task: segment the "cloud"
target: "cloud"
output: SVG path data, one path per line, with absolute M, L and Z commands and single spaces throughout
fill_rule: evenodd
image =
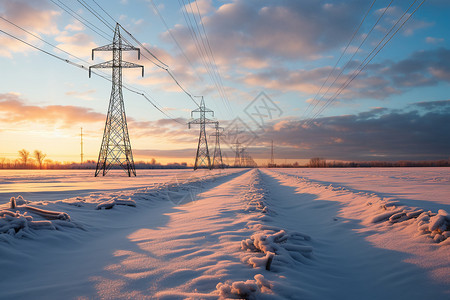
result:
M 104 122 L 105 119 L 105 115 L 94 111 L 90 108 L 74 106 L 52 105 L 45 106 L 29 105 L 17 94 L 13 93 L 8 93 L 6 94 L 0 94 L 0 121 L 10 124 L 13 123 L 43 123 L 49 125 L 58 125 L 62 127 L 70 127 L 82 123 L 87 123 Z
M 97 47 L 97 44 L 92 41 L 92 36 L 86 34 L 82 32 L 76 33 L 75 34 L 67 32 L 63 32 L 63 34 L 56 37 L 55 40 L 59 42 L 58 47 L 70 53 L 73 53 L 81 57 L 90 57 L 92 49 Z
M 212 5 L 212 0 L 198 0 L 194 1 L 188 1 L 189 3 L 184 6 L 185 11 L 188 13 L 192 13 L 192 10 L 197 16 L 197 5 L 199 10 L 201 15 L 203 16 L 209 13 L 214 10 L 213 6 Z
M 0 0 L 0 11 L 11 21 L 25 28 L 32 28 L 34 32 L 46 34 L 57 34 L 59 31 L 56 24 L 55 19 L 60 13 L 51 9 L 47 1 L 43 0 L 28 1 L 24 0 L 17 0 L 13 1 L 5 0 Z
M 77 98 L 85 100 L 89 100 L 89 101 L 94 99 L 91 95 L 95 93 L 96 91 L 92 89 L 91 90 L 83 91 L 84 92 L 76 91 L 69 91 L 65 93 L 65 94 L 69 96 L 73 96 Z
M 408 58 L 395 63 L 390 63 L 387 68 L 385 66 L 380 72 L 380 74 L 390 76 L 394 84 L 401 87 L 428 86 L 436 85 L 440 81 L 450 81 L 450 49 L 439 47 L 441 48 L 431 50 L 415 52 Z
M 444 39 L 442 38 L 428 37 L 427 36 L 425 40 L 426 42 L 427 43 L 432 44 L 436 44 L 444 42 Z
M 409 3 L 403 7 L 393 5 L 388 8 L 385 15 L 381 21 L 376 27 L 376 29 L 384 34 L 389 32 L 393 26 L 397 23 L 399 19 L 401 20 L 400 24 L 405 20 L 410 17 L 412 12 L 416 6 L 412 6 L 408 13 L 403 16 L 406 10 L 409 6 Z M 433 26 L 435 24 L 432 22 L 427 22 L 420 20 L 416 18 L 412 18 L 408 20 L 408 26 L 404 26 L 401 32 L 406 36 L 412 36 L 416 30 Z M 375 13 L 378 16 L 382 14 L 386 7 L 382 7 L 384 8 L 377 9 Z
M 315 94 L 327 77 L 331 67 L 324 66 L 311 69 L 310 64 L 303 65 L 301 69 L 292 69 L 296 65 L 329 56 L 332 50 L 341 50 L 361 20 L 360 16 L 369 7 L 367 3 L 359 1 L 301 1 L 235 0 L 230 3 L 220 4 L 218 8 L 202 15 L 209 42 L 220 73 L 230 75 L 229 79 L 237 83 L 244 83 L 252 87 L 283 91 L 292 91 L 310 95 Z M 450 74 L 440 69 L 430 69 L 421 74 L 417 73 L 407 77 L 403 73 L 386 75 L 385 71 L 395 66 L 395 62 L 391 61 L 377 67 L 370 66 L 360 74 L 339 97 L 344 99 L 365 98 L 384 99 L 392 95 L 397 95 L 416 86 L 425 86 L 434 85 L 439 80 L 447 78 Z M 197 30 L 195 22 L 189 25 L 176 24 L 170 31 L 179 43 L 193 64 L 196 72 L 202 77 L 208 72 L 203 66 L 203 46 L 200 41 L 200 50 L 195 45 L 190 26 Z M 195 76 L 182 54 L 170 57 L 170 66 L 182 66 L 179 71 L 182 83 L 189 85 L 195 85 Z M 391 26 L 407 7 L 391 6 L 383 21 L 381 30 Z M 150 84 L 162 84 L 165 90 L 172 91 L 177 90 L 168 79 L 152 73 L 144 82 Z M 434 24 L 415 19 L 408 22 L 409 31 L 403 33 L 411 35 L 420 28 L 429 27 Z M 351 75 L 347 74 L 341 77 L 329 91 L 331 96 Z M 174 44 L 169 32 L 164 32 L 160 37 L 166 42 Z M 376 17 L 384 8 L 373 9 L 370 17 Z M 361 62 L 356 60 L 349 65 L 356 67 Z M 360 55 L 365 53 L 365 49 L 359 49 Z M 188 14 L 192 21 L 192 14 Z
M 318 1 L 281 1 L 275 2 L 254 0 L 248 1 L 239 0 L 224 4 L 211 14 L 203 18 L 210 43 L 216 59 L 219 65 L 226 65 L 244 57 L 255 57 L 262 61 L 276 57 L 291 60 L 302 59 L 306 60 L 317 59 L 321 52 L 340 46 L 343 39 L 348 39 L 348 33 L 352 31 L 359 20 L 359 13 L 362 6 L 359 1 L 349 1 L 342 3 L 323 5 Z M 185 48 L 186 54 L 196 62 L 200 62 L 201 58 L 191 40 L 191 36 L 188 27 L 178 25 L 171 31 Z M 169 39 L 166 33 L 163 38 Z
M 450 49 L 441 47 L 437 49 L 420 51 L 415 52 L 405 59 L 396 62 L 392 61 L 386 61 L 369 65 L 367 67 L 339 96 L 340 99 L 359 99 L 363 98 L 384 99 L 390 96 L 399 94 L 418 86 L 432 86 L 442 82 L 450 82 Z M 312 69 L 291 70 L 280 67 L 272 67 L 259 72 L 250 72 L 242 75 L 238 80 L 252 86 L 280 91 L 295 91 L 309 95 L 315 95 L 325 81 L 332 67 L 324 67 Z M 322 90 L 319 98 L 328 91 L 327 95 L 323 97 L 325 101 L 337 91 L 350 78 L 355 68 L 359 65 L 359 61 L 355 61 L 347 67 L 345 73 L 328 89 L 330 85 L 341 71 L 340 67 L 336 69 Z
M 106 116 L 102 113 L 99 113 L 90 108 L 77 106 L 51 105 L 42 106 L 29 104 L 16 93 L 7 93 L 5 94 L 0 94 L 0 122 L 10 125 L 19 126 L 26 126 L 30 124 L 38 124 L 50 127 L 52 131 L 56 128 L 65 129 L 73 127 L 77 127 L 81 124 L 92 124 L 99 128 L 104 124 Z M 140 139 L 146 139 L 150 138 L 154 139 L 163 140 L 165 145 L 171 144 L 180 147 L 195 145 L 199 131 L 195 129 L 189 130 L 186 124 L 187 120 L 182 118 L 175 119 L 180 123 L 178 123 L 171 119 L 161 119 L 153 121 L 139 121 L 129 116 L 127 120 L 129 132 L 133 138 Z
M 60 13 L 54 10 L 48 5 L 47 1 L 41 0 L 32 1 L 16 0 L 17 1 L 0 0 L 0 14 L 4 16 L 10 21 L 36 34 L 54 35 L 59 33 L 56 20 Z M 2 35 L 0 38 L 0 43 L 2 46 L 0 49 L 0 56 L 3 56 L 11 58 L 13 53 L 18 53 L 23 52 L 34 51 L 32 48 L 24 44 L 9 37 Z M 36 43 L 37 39 L 27 34 L 23 31 L 13 26 L 2 20 L 0 20 L 2 29 L 7 32 L 20 38 L 32 43 Z
M 273 137 L 275 144 L 280 146 L 289 158 L 302 158 L 306 159 L 318 156 L 333 160 L 355 160 L 359 161 L 370 160 L 415 160 L 448 159 L 450 151 L 450 141 L 449 137 L 450 125 L 448 121 L 450 117 L 450 100 L 418 103 L 402 111 L 379 108 L 354 115 L 339 116 L 316 119 L 312 125 L 305 127 L 305 121 L 299 120 L 283 120 L 276 123 L 264 133 L 268 136 Z
M 70 31 L 81 31 L 85 28 L 81 22 L 77 20 L 74 20 L 74 22 L 65 26 L 64 29 Z
M 425 109 L 429 111 L 437 109 L 439 111 L 444 109 L 449 110 L 450 108 L 450 100 L 440 100 L 436 101 L 418 102 L 411 104 L 414 106 L 416 106 L 420 108 Z

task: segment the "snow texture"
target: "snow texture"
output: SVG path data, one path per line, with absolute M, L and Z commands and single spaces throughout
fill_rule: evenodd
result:
M 270 220 L 271 216 L 276 216 L 275 209 L 269 209 L 268 206 L 271 201 L 268 189 L 265 187 L 259 171 L 253 173 L 252 181 L 249 190 L 244 196 L 244 200 L 248 201 L 245 210 L 248 212 L 253 212 L 261 215 L 256 218 L 256 222 L 253 220 L 246 225 L 255 232 L 248 238 L 241 241 L 241 249 L 247 252 L 253 252 L 265 254 L 264 256 L 251 254 L 243 255 L 242 260 L 255 268 L 264 268 L 270 272 L 272 265 L 302 263 L 307 258 L 311 258 L 313 250 L 311 246 L 305 245 L 304 243 L 311 240 L 311 236 L 297 232 L 288 232 L 284 229 L 274 226 L 263 224 Z
M 72 180 L 77 186 L 74 193 L 66 191 L 66 197 L 54 196 L 51 190 L 34 193 L 22 193 L 20 188 L 0 204 L 0 299 L 218 299 L 388 299 L 446 299 L 450 291 L 450 248 L 449 191 L 450 175 L 448 169 L 328 170 L 281 169 L 249 170 L 232 169 L 222 171 L 164 171 L 146 174 L 145 180 L 132 181 L 127 178 L 99 178 L 99 188 L 90 182 L 83 186 L 79 178 L 71 178 L 69 173 L 49 173 L 49 178 L 39 177 L 33 179 L 50 190 L 58 177 L 58 187 Z M 8 176 L 0 174 L 3 180 L 25 187 L 33 176 L 15 179 L 10 171 Z M 426 187 L 434 193 L 425 194 Z
M 222 283 L 217 284 L 216 288 L 219 292 L 220 299 L 258 299 L 262 293 L 271 293 L 271 283 L 267 280 L 260 274 L 254 275 L 254 280 L 239 281 Z

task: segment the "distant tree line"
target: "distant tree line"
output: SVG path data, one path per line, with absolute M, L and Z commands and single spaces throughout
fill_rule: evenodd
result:
M 18 151 L 18 159 L 11 159 L 0 157 L 0 169 L 96 169 L 97 162 L 93 160 L 88 160 L 82 163 L 68 162 L 62 162 L 46 159 L 47 155 L 40 150 L 36 150 L 32 153 L 24 149 Z M 153 157 L 150 162 L 140 161 L 135 162 L 135 169 L 183 169 L 188 167 L 186 162 L 178 163 L 169 163 L 165 165 L 159 164 Z
M 309 163 L 305 165 L 301 166 L 296 162 L 292 164 L 277 164 L 269 167 L 284 168 L 345 168 L 368 167 L 450 167 L 450 160 L 420 161 L 409 161 L 405 160 L 399 161 L 372 161 L 352 162 L 332 161 L 328 161 L 323 158 L 315 157 L 310 159 Z

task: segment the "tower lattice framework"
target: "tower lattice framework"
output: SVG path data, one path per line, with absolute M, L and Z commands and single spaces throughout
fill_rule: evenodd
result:
M 215 145 L 212 163 L 212 168 L 224 168 L 224 166 L 220 145 L 220 137 L 225 135 L 221 132 L 221 131 L 225 130 L 223 128 L 219 126 L 219 122 L 215 122 L 215 132 L 209 136 L 215 136 Z
M 200 125 L 200 131 L 196 156 L 194 166 L 194 170 L 195 170 L 201 167 L 205 167 L 212 170 L 212 166 L 208 147 L 206 131 L 206 124 L 216 123 L 216 121 L 206 118 L 206 113 L 211 113 L 213 117 L 215 113 L 211 110 L 205 107 L 204 97 L 201 97 L 201 101 L 199 107 L 191 112 L 191 116 L 192 118 L 194 113 L 199 113 L 199 118 L 193 120 L 188 123 L 189 128 L 194 124 Z
M 231 144 L 235 146 L 235 154 L 234 167 L 240 167 L 241 165 L 241 161 L 240 154 L 241 152 L 240 147 L 241 143 L 240 143 L 237 138 L 236 141 L 233 143 Z
M 144 67 L 133 63 L 122 60 L 122 51 L 138 51 L 138 59 L 140 59 L 140 49 L 124 43 L 120 31 L 120 26 L 117 22 L 112 45 L 111 44 L 92 49 L 92 59 L 94 59 L 94 51 L 112 51 L 113 60 L 94 65 L 89 67 L 89 78 L 91 75 L 91 68 L 112 68 L 112 87 L 109 105 L 105 125 L 103 137 L 95 173 L 97 177 L 101 172 L 104 177 L 109 170 L 115 166 L 119 166 L 123 168 L 130 177 L 132 173 L 136 177 L 136 173 L 128 131 L 122 91 L 122 68 L 142 68 L 142 77 L 144 74 Z

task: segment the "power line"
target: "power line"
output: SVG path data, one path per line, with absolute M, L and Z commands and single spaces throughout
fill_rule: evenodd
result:
M 192 17 L 193 20 L 199 36 L 201 42 L 200 47 L 203 46 L 203 52 L 206 57 L 205 60 L 210 71 L 210 74 L 215 83 L 221 97 L 221 100 L 227 110 L 231 112 L 231 108 L 227 106 L 228 100 L 220 76 L 217 71 L 217 66 L 213 57 L 211 48 L 208 49 L 208 42 L 207 44 L 208 39 L 205 30 L 203 30 L 203 35 L 199 23 L 203 24 L 199 9 L 197 10 L 198 14 L 198 20 L 197 22 L 196 14 L 192 6 L 192 2 L 188 2 Z M 186 4 L 185 9 L 188 7 Z M 186 13 L 189 15 L 186 9 Z M 193 30 L 195 30 L 192 25 Z
M 321 86 L 317 92 L 313 99 L 309 104 L 307 108 L 304 112 L 301 118 L 302 119 L 306 114 L 311 106 L 313 102 L 315 102 L 317 98 L 324 86 L 328 81 L 333 72 L 336 70 L 337 66 L 346 52 L 348 48 L 354 39 L 357 33 L 361 27 L 372 8 L 377 0 L 374 0 L 366 12 L 363 18 L 357 28 L 354 32 L 351 38 L 342 52 L 339 58 L 332 69 L 329 73 L 326 79 Z M 313 106 L 313 111 L 317 104 L 317 103 Z
M 162 66 L 152 61 L 143 55 L 146 58 L 160 68 L 168 73 L 169 75 L 185 94 L 194 102 L 196 106 L 200 106 L 199 105 L 195 99 L 194 99 L 192 94 L 187 91 L 180 83 L 176 78 L 172 71 L 170 70 L 169 66 L 164 63 L 160 60 L 152 53 L 140 42 L 130 33 L 121 25 L 120 25 L 123 30 L 139 45 L 145 50 L 149 53 L 164 66 Z
M 9 33 L 5 31 L 0 29 L 0 32 L 37 50 L 64 62 L 84 70 L 88 72 L 88 68 L 83 65 L 79 64 L 63 58 L 50 52 L 29 43 L 24 40 Z M 124 88 L 131 92 L 142 96 L 160 112 L 170 119 L 180 124 L 184 125 L 187 124 L 182 122 L 170 116 L 149 99 L 144 93 L 141 93 L 129 87 L 124 85 Z M 111 82 L 112 80 L 93 71 L 92 73 L 98 76 Z M 46 42 L 47 44 L 51 45 L 50 43 Z M 74 55 L 68 54 L 74 57 Z
M 182 48 L 178 41 L 173 34 L 166 22 L 164 18 L 155 4 L 153 0 L 151 0 L 151 2 L 155 11 L 161 20 L 165 27 L 167 31 L 171 37 L 182 54 L 193 70 L 197 77 L 201 80 L 203 79 L 198 75 L 198 74 L 192 62 L 188 57 L 185 52 Z M 92 0 L 94 1 L 96 0 Z
M 352 55 L 345 65 L 344 66 L 331 84 L 319 99 L 315 99 L 317 100 L 312 109 L 311 114 L 320 102 L 328 93 L 333 86 L 341 76 L 347 67 L 348 67 L 359 50 L 368 38 L 372 32 L 376 27 L 387 11 L 388 9 L 391 5 L 393 1 L 394 0 L 391 0 L 389 4 L 385 8 L 371 28 L 359 45 L 354 51 Z
M 233 112 L 231 107 L 229 101 L 226 91 L 223 86 L 223 83 L 222 78 L 220 74 L 220 70 L 218 69 L 216 61 L 212 51 L 211 47 L 205 28 L 200 11 L 197 0 L 195 0 L 195 2 L 197 10 L 199 16 L 199 20 L 202 27 L 203 31 L 211 57 L 213 62 L 213 66 L 217 74 L 219 81 L 221 87 L 222 87 L 226 102 L 225 105 L 229 110 L 231 112 Z
M 110 24 L 93 8 L 83 0 L 76 0 L 84 7 L 95 17 L 111 30 L 114 31 L 114 27 Z M 166 67 L 168 66 L 163 63 L 154 55 L 142 44 L 138 44 L 158 61 Z M 166 69 L 164 67 L 153 61 L 149 59 L 149 58 L 142 54 L 142 56 L 150 61 L 157 66 L 162 69 Z M 123 30 L 127 32 L 127 34 L 131 36 L 130 37 L 134 39 L 134 37 L 121 25 L 120 25 Z M 124 41 L 131 46 L 131 44 L 127 39 L 123 38 Z M 106 12 L 97 2 L 95 2 L 102 10 Z M 116 21 L 108 14 L 113 20 L 115 23 L 119 23 Z
M 175 82 L 179 86 L 183 92 L 185 92 L 192 101 L 198 106 L 198 103 L 193 98 L 191 93 L 187 92 L 187 90 L 183 87 L 181 85 L 174 75 L 169 69 L 169 66 L 163 62 L 157 57 L 143 44 L 138 40 L 127 30 L 121 25 L 120 26 L 131 38 L 133 40 L 143 49 L 155 59 L 158 63 L 155 62 L 146 56 L 142 54 L 142 56 L 151 62 L 156 66 L 166 71 Z M 99 19 L 106 25 L 108 24 L 106 20 L 93 8 L 87 4 L 84 0 L 81 0 L 83 2 L 89 7 L 88 10 L 95 16 Z M 115 22 L 118 24 L 118 22 L 101 6 L 94 0 L 92 1 L 105 13 Z M 133 44 L 123 37 L 124 41 L 131 46 Z M 79 0 L 77 1 L 81 3 L 80 0 Z M 84 4 L 83 6 L 87 8 Z
M 92 0 L 107 16 L 109 16 L 109 18 L 111 18 L 114 23 L 117 23 L 113 17 L 104 9 L 103 8 L 103 7 L 98 4 L 96 0 Z
M 114 27 L 110 24 L 99 14 L 88 4 L 83 0 L 77 0 L 78 2 L 90 12 L 98 19 L 108 28 L 114 32 Z
M 355 70 L 352 75 L 341 87 L 333 96 L 329 98 L 325 105 L 314 115 L 314 117 L 307 122 L 308 125 L 312 123 L 314 119 L 318 117 L 322 111 L 330 105 L 341 93 L 360 73 L 373 59 L 398 32 L 403 26 L 415 13 L 422 5 L 426 1 L 423 0 L 395 31 L 374 54 L 366 63 L 366 61 L 370 56 L 399 23 L 411 8 L 418 0 L 415 0 L 397 21 L 391 28 L 389 31 L 366 58 Z
M 211 59 L 206 49 L 206 45 L 201 34 L 200 30 L 196 21 L 194 12 L 190 4 L 192 14 L 193 22 L 187 9 L 187 5 L 184 0 L 178 1 L 181 8 L 182 13 L 188 27 L 190 34 L 195 46 L 199 56 L 204 65 L 207 72 L 216 88 L 219 93 L 219 95 L 224 102 L 225 97 L 216 76 L 218 76 L 214 72 L 212 66 Z M 197 29 L 197 32 L 194 27 L 195 22 Z M 181 1 L 184 3 L 182 5 Z
M 159 59 L 149 50 L 140 42 L 128 31 L 121 25 L 121 27 L 134 41 L 148 53 L 155 59 L 161 64 L 158 64 L 153 62 L 155 65 L 164 70 L 167 70 L 168 66 L 168 65 L 163 62 Z M 125 41 L 127 42 L 126 39 Z
M 164 66 L 162 66 L 155 62 L 143 54 L 141 55 L 158 67 L 164 70 L 169 73 L 170 77 L 174 79 L 176 84 L 182 89 L 195 104 L 197 107 L 198 104 L 193 97 L 191 93 L 188 93 L 186 89 L 182 87 L 178 80 L 176 80 L 174 74 L 169 70 L 167 65 L 160 60 L 149 50 L 132 35 L 121 25 L 120 25 L 123 30 L 139 45 L 147 52 L 159 62 Z M 78 18 L 73 15 L 75 14 L 93 26 L 106 34 L 103 30 L 100 29 L 96 26 L 82 17 L 64 4 L 63 5 L 68 8 L 66 9 L 59 5 L 53 0 L 50 0 L 55 4 L 68 13 L 73 17 L 78 20 L 84 24 L 92 30 L 103 37 L 108 40 L 111 39 L 105 37 L 85 23 Z M 107 22 L 97 11 L 84 1 L 76 0 L 81 4 L 92 14 L 98 19 L 102 21 L 107 27 L 111 29 Z M 112 16 L 95 1 L 93 0 L 96 5 L 100 7 L 113 21 L 116 21 Z M 124 41 L 131 46 L 132 44 L 127 39 L 123 38 Z M 70 9 L 74 14 L 69 12 Z
M 108 33 L 107 33 L 86 19 L 76 12 L 59 0 L 55 0 L 61 4 L 56 3 L 54 0 L 49 0 L 70 15 L 91 30 L 105 39 L 109 41 L 109 39 L 110 41 L 112 36 L 108 36 Z M 99 33 L 99 31 L 101 32 L 103 33 Z

